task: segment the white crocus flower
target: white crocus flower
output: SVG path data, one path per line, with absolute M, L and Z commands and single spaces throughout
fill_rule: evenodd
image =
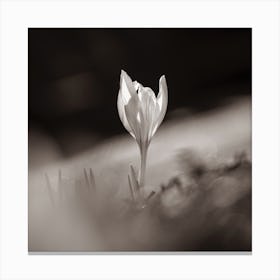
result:
M 166 112 L 168 100 L 168 91 L 165 76 L 161 76 L 159 83 L 159 92 L 157 98 L 151 88 L 142 86 L 141 84 L 136 81 L 133 82 L 126 72 L 122 70 L 120 78 L 120 87 L 118 97 L 117 105 L 120 118 L 124 126 L 127 130 L 135 139 L 139 147 L 141 155 L 141 165 L 139 175 L 139 184 L 141 188 L 144 184 L 145 170 L 146 164 L 147 150 L 153 136 L 163 120 Z

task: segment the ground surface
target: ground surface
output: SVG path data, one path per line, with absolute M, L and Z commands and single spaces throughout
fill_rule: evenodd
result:
M 137 169 L 139 162 L 139 154 L 136 143 L 128 134 L 120 137 L 116 137 L 74 158 L 37 168 L 29 168 L 29 251 L 175 251 L 251 251 L 251 105 L 249 99 L 239 99 L 220 109 L 207 112 L 200 115 L 181 116 L 185 112 L 178 112 L 174 118 L 163 124 L 152 141 L 149 151 L 145 192 L 147 197 L 154 191 L 154 195 L 143 205 L 132 202 L 129 190 L 127 177 L 131 163 Z M 93 179 L 90 169 L 95 173 Z

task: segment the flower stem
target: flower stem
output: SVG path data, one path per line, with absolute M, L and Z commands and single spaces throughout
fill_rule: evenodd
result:
M 148 145 L 144 145 L 140 147 L 141 163 L 139 175 L 139 184 L 140 188 L 143 188 L 145 183 L 146 164 L 147 158 Z

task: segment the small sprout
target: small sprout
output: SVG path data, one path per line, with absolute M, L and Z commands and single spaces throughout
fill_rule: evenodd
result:
M 140 186 L 137 179 L 136 173 L 132 165 L 130 165 L 130 169 L 131 173 L 132 184 L 134 191 L 138 194 L 139 194 L 140 188 Z
M 129 174 L 128 176 L 128 180 L 130 192 L 131 193 L 132 201 L 135 201 L 134 191 L 131 181 Z
M 59 199 L 62 200 L 63 196 L 63 192 L 62 177 L 62 173 L 60 168 L 58 171 L 58 185 Z
M 89 190 L 90 186 L 89 180 L 86 169 L 84 167 L 83 172 L 84 170 L 84 174 L 86 185 L 88 188 Z
M 90 181 L 92 189 L 96 192 L 96 184 L 94 174 L 92 168 L 90 168 Z
M 45 173 L 45 176 L 47 188 L 50 200 L 52 205 L 54 206 L 55 204 L 55 202 L 52 189 L 50 182 L 49 177 L 47 173 Z

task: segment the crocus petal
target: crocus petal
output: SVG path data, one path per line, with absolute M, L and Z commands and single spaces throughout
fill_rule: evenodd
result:
M 167 109 L 168 97 L 168 90 L 165 76 L 164 75 L 160 77 L 159 84 L 159 93 L 157 97 L 157 103 L 159 106 L 159 111 L 158 116 L 156 120 L 155 125 L 152 132 L 152 136 L 153 136 L 157 129 L 159 127 L 163 120 Z
M 128 104 L 124 106 L 124 108 L 127 120 L 130 127 L 132 131 L 135 136 L 136 141 L 139 143 L 141 143 L 141 117 L 139 116 L 140 112 L 140 107 L 139 100 L 137 95 L 135 95 L 129 100 Z
M 137 92 L 140 86 L 143 86 L 141 84 L 136 81 L 133 81 L 132 83 L 135 90 Z
M 152 137 L 163 120 L 166 112 L 168 99 L 168 93 L 165 76 L 162 76 L 159 81 L 159 93 L 157 99 L 152 89 L 148 87 L 144 87 L 136 81 L 133 82 L 126 72 L 122 70 L 120 80 L 120 87 L 117 104 L 119 115 L 124 126 L 127 130 L 136 140 L 140 148 L 149 145 Z
M 120 119 L 121 119 L 122 123 L 126 129 L 134 138 L 136 137 L 131 128 L 127 120 L 124 106 L 125 106 L 121 92 L 119 91 L 117 102 L 117 106 Z
M 120 81 L 120 88 L 118 96 L 117 105 L 120 118 L 124 126 L 129 133 L 135 138 L 136 138 L 136 136 L 129 124 L 127 120 L 127 119 L 124 106 L 127 105 L 132 97 L 137 95 L 131 79 L 128 75 L 124 70 L 121 70 Z
M 168 98 L 168 90 L 165 76 L 164 75 L 160 77 L 159 84 L 159 93 L 157 97 L 157 101 L 160 107 L 160 110 L 164 112 L 165 115 L 165 113 L 167 108 Z
M 154 103 L 156 103 L 156 99 L 155 94 L 152 89 L 148 87 L 143 87 L 139 82 L 138 85 L 138 94 L 140 101 L 144 103 L 145 104 L 149 98 Z
M 152 124 L 149 131 L 149 136 L 148 134 L 149 141 L 150 141 L 159 126 L 157 121 L 159 116 L 160 112 L 159 104 L 157 102 L 151 119 L 151 121 Z
M 153 127 L 154 119 L 154 115 L 156 108 L 157 103 L 155 95 L 153 91 L 148 87 L 144 87 L 140 85 L 138 90 L 138 94 L 140 102 L 141 111 L 143 116 L 143 121 L 142 119 L 143 127 L 142 125 L 143 134 L 142 132 L 143 139 L 146 139 L 149 143 L 150 137 L 149 137 L 151 133 L 150 132 Z
M 133 85 L 133 83 L 131 79 L 128 75 L 124 70 L 121 70 L 120 83 L 120 91 L 125 105 L 127 104 L 132 96 L 136 94 L 136 91 Z

